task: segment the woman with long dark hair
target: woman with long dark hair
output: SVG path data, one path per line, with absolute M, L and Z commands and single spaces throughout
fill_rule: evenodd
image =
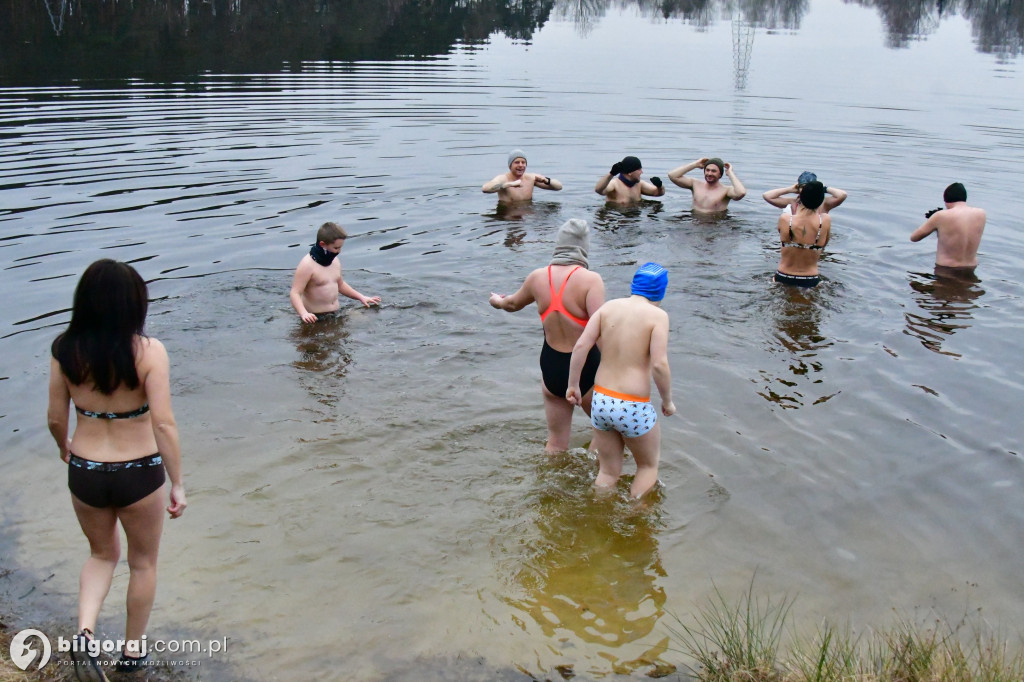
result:
M 48 426 L 68 467 L 68 483 L 76 516 L 91 548 L 80 575 L 78 628 L 72 651 L 77 676 L 83 680 L 105 680 L 93 632 L 120 556 L 119 522 L 125 533 L 130 574 L 127 595 L 126 643 L 118 665 L 123 670 L 137 670 L 145 654 L 143 639 L 155 596 L 158 552 L 163 523 L 164 505 L 161 492 L 168 477 L 171 483 L 167 512 L 172 519 L 181 516 L 187 504 L 182 482 L 179 438 L 171 404 L 168 355 L 162 343 L 143 334 L 149 299 L 146 284 L 130 265 L 104 258 L 87 267 L 75 291 L 70 325 L 53 341 L 49 389 Z M 78 413 L 73 438 L 68 439 L 70 406 Z

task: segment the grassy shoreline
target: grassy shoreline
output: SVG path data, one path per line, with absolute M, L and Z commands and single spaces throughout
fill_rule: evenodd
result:
M 788 622 L 795 600 L 784 597 L 779 601 L 755 596 L 752 586 L 736 600 L 729 600 L 716 588 L 707 605 L 697 609 L 688 620 L 674 617 L 675 625 L 668 628 L 676 645 L 672 650 L 692 658 L 691 672 L 701 682 L 1022 682 L 1024 678 L 1024 641 L 1018 633 L 1014 646 L 981 617 L 980 611 L 952 621 L 940 616 L 922 623 L 897 615 L 896 623 L 884 629 L 870 629 L 862 634 L 826 621 L 810 636 L 798 633 Z

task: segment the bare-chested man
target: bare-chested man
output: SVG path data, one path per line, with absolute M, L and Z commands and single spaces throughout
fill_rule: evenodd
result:
M 594 485 L 599 488 L 611 488 L 617 483 L 622 469 L 624 446 L 628 445 L 638 468 L 629 493 L 634 499 L 640 498 L 657 484 L 660 455 L 660 427 L 655 409 L 650 402 L 650 385 L 652 377 L 661 397 L 663 414 L 668 417 L 676 412 L 671 396 L 671 378 L 667 352 L 669 325 L 669 315 L 658 306 L 664 296 L 668 280 L 667 270 L 655 263 L 646 263 L 637 270 L 632 281 L 630 297 L 608 301 L 591 318 L 573 349 L 566 398 L 575 405 L 581 402 L 579 381 L 585 358 L 596 342 L 601 341 L 602 354 L 593 389 L 591 419 L 595 430 L 591 448 L 597 451 L 600 470 Z
M 481 188 L 484 193 L 498 193 L 499 201 L 503 203 L 512 203 L 532 200 L 534 186 L 555 191 L 561 190 L 563 186 L 557 179 L 533 173 L 526 173 L 527 160 L 524 152 L 518 149 L 511 151 L 508 157 L 509 172 L 497 176 Z
M 926 222 L 916 229 L 910 236 L 911 242 L 918 242 L 934 232 L 939 233 L 936 256 L 936 274 L 971 274 L 977 266 L 977 253 L 986 222 L 986 214 L 983 209 L 970 206 L 966 203 L 967 193 L 963 184 L 958 182 L 950 185 L 944 191 L 945 210 L 937 208 L 926 213 Z
M 600 178 L 595 186 L 595 192 L 606 197 L 607 202 L 623 205 L 638 202 L 642 196 L 663 196 L 665 192 L 662 181 L 657 177 L 652 177 L 651 182 L 641 181 L 642 165 L 639 159 L 634 156 L 626 156 L 623 160 L 614 164 L 609 172 Z
M 704 157 L 689 164 L 678 167 L 669 172 L 668 176 L 673 183 L 680 187 L 692 190 L 692 211 L 708 214 L 720 214 L 726 211 L 730 200 L 740 200 L 746 195 L 746 189 L 733 170 L 731 164 L 723 162 L 720 158 L 710 158 Z M 703 168 L 704 180 L 696 180 L 685 175 L 696 168 Z M 732 186 L 722 184 L 719 180 L 727 174 Z
M 554 252 L 549 265 L 532 271 L 517 292 L 508 296 L 492 293 L 489 299 L 490 306 L 510 312 L 518 311 L 533 302 L 537 302 L 544 334 L 544 341 L 540 357 L 543 393 L 548 430 L 547 452 L 560 452 L 568 450 L 574 405 L 566 400 L 570 359 L 573 347 L 590 318 L 604 302 L 604 284 L 600 275 L 588 270 L 589 230 L 586 220 L 570 219 L 559 229 Z M 600 352 L 595 347 L 586 359 L 586 367 L 582 370 L 584 389 L 581 404 L 589 416 L 590 410 L 591 389 L 600 359 Z M 577 385 L 581 381 L 577 372 Z
M 817 181 L 816 173 L 805 171 L 800 174 L 796 183 L 791 186 L 769 190 L 763 193 L 762 198 L 772 205 L 783 210 L 783 215 L 796 215 L 800 207 L 800 200 L 799 196 L 804 186 L 809 183 Z M 847 197 L 847 192 L 835 187 L 825 186 L 826 197 L 818 208 L 817 213 L 826 214 L 844 202 Z
M 327 222 L 320 227 L 317 234 L 317 241 L 299 263 L 294 274 L 290 294 L 290 302 L 304 323 L 313 323 L 319 320 L 317 316 L 339 310 L 339 294 L 357 300 L 367 307 L 380 304 L 380 296 L 366 297 L 344 281 L 340 264 L 336 259 L 347 237 L 346 231 L 337 223 Z

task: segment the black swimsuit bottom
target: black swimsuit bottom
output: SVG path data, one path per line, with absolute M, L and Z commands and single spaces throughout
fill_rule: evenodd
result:
M 162 458 L 159 453 L 133 460 L 117 462 L 95 462 L 69 452 L 68 487 L 73 495 L 88 506 L 99 508 L 123 508 L 141 500 L 162 487 L 166 479 Z
M 540 365 L 542 372 L 543 383 L 550 393 L 558 397 L 564 398 L 568 389 L 569 366 L 572 353 L 566 353 L 554 350 L 545 340 L 540 357 Z M 581 373 L 580 384 L 581 395 L 586 395 L 594 385 L 597 370 L 600 363 L 600 352 L 595 345 L 591 349 Z

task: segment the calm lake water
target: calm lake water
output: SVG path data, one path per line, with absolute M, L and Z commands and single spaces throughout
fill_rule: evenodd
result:
M 204 48 L 157 73 L 141 46 L 118 64 L 92 64 L 87 52 L 61 48 L 53 29 L 72 32 L 77 3 L 26 3 L 22 16 L 50 38 L 6 44 L 0 72 L 0 316 L 0 552 L 6 598 L 25 617 L 73 629 L 78 573 L 86 552 L 45 420 L 49 342 L 68 321 L 74 283 L 89 262 L 105 256 L 132 262 L 151 284 L 150 331 L 172 354 L 175 407 L 182 434 L 189 511 L 167 527 L 150 638 L 230 638 L 227 655 L 202 660 L 202 679 L 481 680 L 543 678 L 571 668 L 580 680 L 641 678 L 656 665 L 685 665 L 668 631 L 716 593 L 738 599 L 754 578 L 756 595 L 796 597 L 792 624 L 808 632 L 824 619 L 856 628 L 976 613 L 1017 639 L 1024 626 L 1024 463 L 1022 459 L 1024 268 L 1024 95 L 1020 32 L 994 35 L 983 10 L 901 8 L 824 0 L 739 10 L 711 3 L 683 13 L 624 2 L 541 5 L 510 29 L 479 22 L 435 48 L 423 30 L 358 55 L 293 52 Z M 612 296 L 625 295 L 636 264 L 656 259 L 670 270 L 671 362 L 677 415 L 663 420 L 662 491 L 648 508 L 634 509 L 625 499 L 595 500 L 588 420 L 576 416 L 570 453 L 548 458 L 537 362 L 542 336 L 534 307 L 511 316 L 486 305 L 489 291 L 512 292 L 531 269 L 548 263 L 558 225 L 577 216 L 593 226 L 591 261 Z M 850 193 L 834 218 L 821 287 L 790 292 L 768 281 L 778 261 L 777 214 L 759 194 L 792 183 L 803 169 Z M 591 188 L 626 153 L 641 157 L 647 178 L 702 156 L 722 156 L 749 189 L 721 221 L 696 218 L 682 189 L 628 210 L 606 208 Z M 339 320 L 304 328 L 287 301 L 292 271 L 326 220 L 344 223 L 352 235 L 340 255 L 349 282 L 384 301 L 377 311 L 348 306 Z M 907 237 L 955 180 L 989 213 L 976 284 L 934 278 L 934 239 L 911 245 Z M 509 149 L 524 148 L 532 170 L 559 178 L 564 192 L 537 192 L 531 207 L 502 212 L 478 187 L 503 170 Z M 124 565 L 101 617 L 101 630 L 114 637 L 123 632 Z

